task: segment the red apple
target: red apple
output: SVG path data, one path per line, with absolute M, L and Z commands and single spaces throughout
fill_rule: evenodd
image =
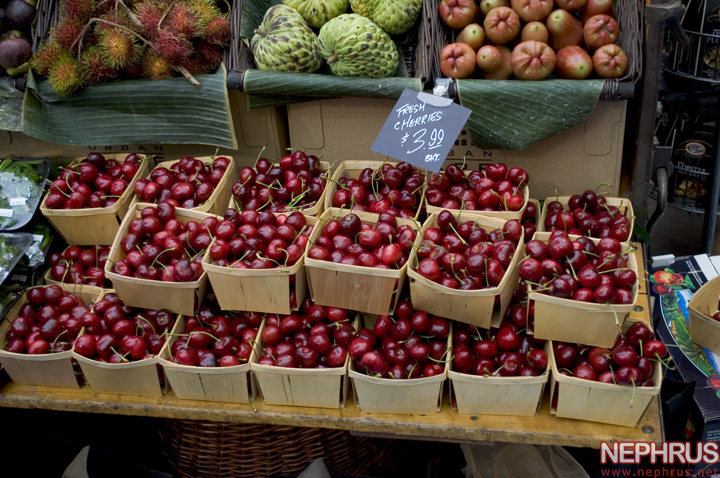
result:
M 441 0 L 439 7 L 439 13 L 440 17 L 446 25 L 454 29 L 461 29 L 473 22 L 477 8 L 477 6 L 474 0 Z
M 457 79 L 468 78 L 474 74 L 476 62 L 476 56 L 474 50 L 468 45 L 464 43 L 454 43 L 448 45 L 441 50 L 440 55 L 440 65 L 443 75 L 449 78 Z
M 496 7 L 488 12 L 483 24 L 487 38 L 497 45 L 502 45 L 510 42 L 516 38 L 519 33 L 521 26 L 520 16 L 511 8 L 507 7 Z
M 511 6 L 523 21 L 526 22 L 540 21 L 545 19 L 551 12 L 553 8 L 553 0 L 511 0 Z
M 544 23 L 537 21 L 526 23 L 521 32 L 521 42 L 532 40 L 539 41 L 544 43 L 548 43 L 549 38 L 549 34 L 547 28 Z
M 513 72 L 518 79 L 525 80 L 542 80 L 548 77 L 552 72 L 555 66 L 556 60 L 556 56 L 552 49 L 544 43 L 531 40 L 518 44 L 512 52 L 511 60 L 511 64 Z
M 628 57 L 618 45 L 614 44 L 609 44 L 601 47 L 595 51 L 592 59 L 594 68 L 599 77 L 606 78 L 618 78 L 623 76 L 627 70 L 629 61 Z
M 579 46 L 571 45 L 558 50 L 556 54 L 556 70 L 561 78 L 566 79 L 583 79 L 588 77 L 591 73 L 593 69 L 593 62 L 588 52 Z
M 603 14 L 599 14 L 588 18 L 583 27 L 583 35 L 586 46 L 590 49 L 595 49 L 608 44 L 615 43 L 619 35 L 619 26 L 616 20 L 609 16 Z
M 467 43 L 476 53 L 480 47 L 484 44 L 486 35 L 484 29 L 476 23 L 469 24 L 460 32 L 456 38 L 456 43 Z

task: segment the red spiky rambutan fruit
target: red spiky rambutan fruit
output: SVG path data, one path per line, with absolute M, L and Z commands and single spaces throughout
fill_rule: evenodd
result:
M 133 79 L 137 79 L 141 78 L 142 69 L 139 61 L 130 65 L 122 70 L 122 77 L 129 80 Z
M 218 9 L 213 0 L 190 0 L 190 7 L 198 21 L 199 30 L 203 31 L 210 20 L 222 14 L 222 12 Z
M 79 63 L 76 58 L 66 54 L 62 54 L 51 67 L 48 74 L 48 82 L 57 95 L 65 97 L 72 94 L 84 85 L 84 80 Z
M 40 75 L 47 76 L 50 68 L 61 55 L 67 52 L 64 48 L 54 41 L 50 40 L 43 43 L 33 56 L 30 62 L 34 71 Z
M 191 55 L 193 51 L 191 42 L 184 36 L 167 28 L 163 28 L 157 32 L 157 35 L 153 43 L 153 48 L 157 54 L 163 57 L 170 65 L 179 65 Z
M 201 64 L 205 68 L 209 70 L 213 70 L 217 68 L 223 60 L 223 53 L 220 47 L 210 44 L 203 40 L 201 40 L 195 43 L 195 53 L 192 57 Z
M 211 72 L 200 63 L 200 62 L 193 58 L 188 58 L 182 62 L 181 66 L 185 68 L 190 74 L 194 76 L 210 73 Z
M 200 35 L 200 31 L 197 18 L 190 7 L 188 5 L 180 3 L 176 3 L 168 15 L 163 25 L 183 35 L 189 39 Z
M 113 28 L 117 25 L 127 28 L 132 28 L 134 26 L 124 10 L 117 9 L 106 13 L 97 18 L 102 21 L 94 23 L 94 35 L 96 39 L 99 38 L 102 31 Z
M 76 21 L 84 24 L 92 17 L 97 6 L 96 0 L 65 0 L 61 2 L 60 13 L 60 18 L 64 21 Z
M 141 60 L 141 73 L 143 77 L 152 80 L 160 80 L 170 78 L 173 76 L 173 67 L 162 57 L 149 48 L 143 54 Z
M 83 25 L 78 22 L 60 22 L 54 27 L 50 36 L 53 40 L 66 50 L 68 51 L 72 50 L 76 51 L 79 45 L 79 41 L 78 40 L 83 29 Z
M 110 67 L 106 62 L 101 49 L 97 46 L 92 46 L 87 49 L 82 51 L 80 59 L 80 65 L 83 75 L 86 79 L 88 85 L 92 86 L 104 83 L 113 79 L 118 75 L 118 71 Z
M 114 69 L 123 69 L 139 59 L 141 48 L 136 42 L 133 34 L 126 30 L 114 27 L 102 31 L 98 40 L 98 45 L 107 64 Z
M 225 46 L 229 45 L 231 36 L 231 31 L 229 18 L 225 15 L 221 15 L 213 18 L 206 24 L 203 34 L 203 39 L 212 44 L 220 46 Z
M 147 0 L 141 3 L 140 3 L 135 6 L 135 15 L 141 25 L 140 32 L 145 38 L 151 41 L 154 40 L 158 31 L 158 26 L 164 15 L 168 7 L 160 1 L 154 0 Z

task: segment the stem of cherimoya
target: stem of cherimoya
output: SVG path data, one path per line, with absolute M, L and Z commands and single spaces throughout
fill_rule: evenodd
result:
M 327 63 L 330 64 L 334 63 L 338 59 L 337 54 L 333 54 L 329 59 L 328 57 Z

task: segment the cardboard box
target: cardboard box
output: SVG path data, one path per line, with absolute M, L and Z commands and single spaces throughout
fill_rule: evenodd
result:
M 586 122 L 523 150 L 484 150 L 473 146 L 467 130 L 461 132 L 445 162 L 461 163 L 465 156 L 469 167 L 477 168 L 478 164 L 500 162 L 526 169 L 530 176 L 530 196 L 543 197 L 559 194 L 572 194 L 588 189 L 594 189 L 601 183 L 611 184 L 607 192 L 616 197 L 619 193 L 620 177 L 627 102 L 599 102 Z M 346 160 L 384 160 L 384 156 L 369 150 L 395 104 L 394 100 L 362 98 L 339 98 L 287 105 L 290 146 L 321 157 L 325 161 L 337 164 Z
M 3 155 L 15 155 L 27 157 L 43 157 L 60 156 L 77 157 L 86 155 L 91 152 L 99 152 L 104 154 L 137 152 L 155 156 L 156 162 L 181 158 L 185 156 L 211 156 L 216 154 L 233 155 L 237 171 L 245 166 L 253 166 L 264 145 L 263 157 L 279 160 L 286 152 L 289 145 L 285 111 L 283 107 L 269 107 L 251 110 L 247 109 L 247 94 L 234 90 L 229 90 L 232 115 L 239 149 L 234 150 L 202 145 L 152 144 L 78 146 L 57 144 L 39 140 L 20 133 L 0 132 L 0 143 Z

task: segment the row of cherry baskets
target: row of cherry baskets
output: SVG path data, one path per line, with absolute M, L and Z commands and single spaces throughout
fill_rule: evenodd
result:
M 659 389 L 664 348 L 646 325 L 626 320 L 638 298 L 637 263 L 629 241 L 634 213 L 626 200 L 595 195 L 591 190 L 572 197 L 546 199 L 541 212 L 537 201 L 530 199 L 527 172 L 500 164 L 476 172 L 453 167 L 428 175 L 406 163 L 371 161 L 343 162 L 330 176 L 330 165 L 296 151 L 275 164 L 261 158 L 254 167 L 236 171 L 232 158 L 187 158 L 150 168 L 144 157 L 78 158 L 51 185 L 40 209 L 71 246 L 48 259 L 47 286 L 30 289 L 9 313 L 0 331 L 3 341 L 0 362 L 16 383 L 76 387 L 83 381 L 95 392 L 160 395 L 171 389 L 178 398 L 249 403 L 258 391 L 269 405 L 343 407 L 352 383 L 356 404 L 367 413 L 434 413 L 442 409 L 444 385 L 449 382 L 451 406 L 460 412 L 534 416 L 550 378 L 551 411 L 559 416 L 634 427 Z M 46 207 L 51 195 L 96 194 L 100 176 L 127 181 L 126 189 L 106 207 Z

